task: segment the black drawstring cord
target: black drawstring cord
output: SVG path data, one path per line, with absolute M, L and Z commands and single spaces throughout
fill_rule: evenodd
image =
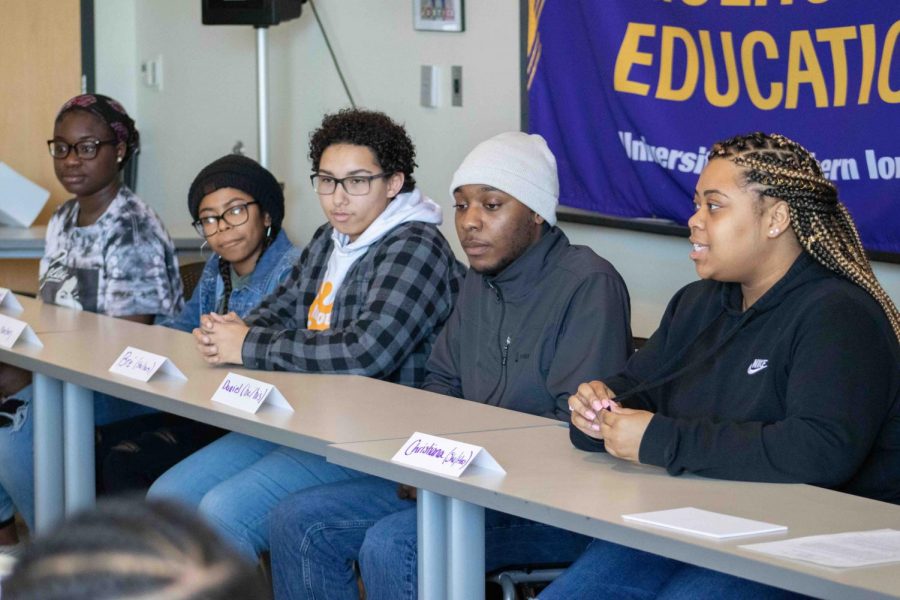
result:
M 616 402 L 621 403 L 622 400 L 661 386 L 682 375 L 708 359 L 726 345 L 744 326 L 756 312 L 751 306 L 744 314 L 739 322 L 716 344 L 697 359 L 674 371 L 655 380 L 652 378 L 615 397 Z M 724 310 L 717 318 L 712 320 L 689 344 L 685 352 L 675 357 L 660 369 L 658 373 L 663 373 L 674 366 L 684 357 L 689 355 L 691 350 L 725 314 Z

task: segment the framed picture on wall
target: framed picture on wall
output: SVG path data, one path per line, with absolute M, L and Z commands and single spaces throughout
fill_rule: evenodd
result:
M 464 13 L 463 0 L 413 0 L 413 7 L 414 29 L 421 30 L 452 32 L 459 32 L 464 31 Z

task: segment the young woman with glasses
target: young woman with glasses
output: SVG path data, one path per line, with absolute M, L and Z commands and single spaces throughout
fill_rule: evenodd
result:
M 188 193 L 188 209 L 193 219 L 192 224 L 214 253 L 206 263 L 193 294 L 179 315 L 160 323 L 189 333 L 198 326 L 202 315 L 233 313 L 242 318 L 252 310 L 287 277 L 299 257 L 299 250 L 292 244 L 281 225 L 286 211 L 282 187 L 271 173 L 252 159 L 234 154 L 223 157 L 206 166 L 195 178 Z M 98 454 L 103 460 L 98 479 L 105 493 L 139 490 L 146 490 L 156 478 L 179 461 L 226 433 L 217 428 L 166 413 L 155 413 L 108 425 L 100 429 Z
M 47 142 L 57 178 L 73 198 L 59 206 L 48 223 L 44 255 L 39 268 L 39 297 L 44 301 L 145 323 L 176 313 L 182 306 L 182 287 L 173 243 L 156 213 L 123 184 L 120 173 L 131 157 L 139 151 L 139 135 L 131 118 L 117 101 L 97 93 L 74 97 L 63 105 L 54 123 L 53 138 Z M 30 528 L 34 523 L 33 494 L 32 425 L 29 413 L 31 396 L 30 373 L 0 364 L 0 415 L 7 417 L 0 420 L 0 545 L 16 542 L 13 514 L 17 508 Z M 100 424 L 147 412 L 146 408 L 95 393 L 95 420 Z
M 328 222 L 318 229 L 288 279 L 243 320 L 236 315 L 205 314 L 194 333 L 199 351 L 210 364 L 234 363 L 257 369 L 365 375 L 416 387 L 423 383 L 426 361 L 435 338 L 450 313 L 465 270 L 436 226 L 441 222 L 441 208 L 415 187 L 415 149 L 405 129 L 380 112 L 348 110 L 326 116 L 309 141 L 313 184 Z M 326 462 L 324 458 L 231 432 L 170 469 L 151 486 L 150 496 L 173 498 L 198 508 L 245 556 L 254 557 L 268 548 L 268 522 L 270 510 L 284 497 L 307 487 L 354 477 L 359 474 Z

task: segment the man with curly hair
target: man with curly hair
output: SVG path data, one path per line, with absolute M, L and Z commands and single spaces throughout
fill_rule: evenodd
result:
M 210 364 L 232 363 L 258 369 L 363 375 L 416 387 L 424 382 L 426 361 L 440 329 L 449 316 L 465 271 L 437 227 L 442 219 L 440 207 L 417 189 L 414 181 L 415 148 L 404 128 L 380 112 L 353 109 L 326 116 L 310 139 L 311 180 L 328 222 L 319 228 L 286 281 L 243 320 L 233 313 L 202 315 L 200 328 L 194 330 L 198 350 Z M 191 456 L 165 473 L 151 488 L 150 496 L 173 498 L 196 507 L 246 556 L 253 557 L 268 548 L 268 521 L 270 509 L 285 496 L 307 487 L 356 477 L 360 474 L 325 462 L 325 458 L 232 432 Z

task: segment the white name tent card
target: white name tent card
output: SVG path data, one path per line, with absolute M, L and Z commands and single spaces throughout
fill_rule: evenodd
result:
M 674 509 L 623 515 L 625 520 L 701 536 L 718 539 L 782 532 L 787 531 L 787 527 L 780 525 L 758 521 L 690 507 Z
M 50 195 L 49 191 L 44 189 L 20 174 L 4 163 L 0 162 L 0 224 L 29 228 L 40 212 Z
M 0 287 L 0 308 L 16 311 L 22 311 L 23 309 L 21 304 L 15 296 L 9 289 Z
M 224 379 L 212 397 L 212 400 L 247 412 L 256 413 L 264 402 L 265 403 L 293 412 L 292 406 L 275 386 L 252 378 L 229 372 Z
M 441 474 L 458 477 L 472 464 L 501 473 L 507 473 L 484 447 L 459 442 L 449 439 L 416 432 L 408 440 L 393 457 L 392 461 Z
M 4 315 L 0 314 L 0 346 L 9 349 L 19 340 L 41 347 L 44 346 L 34 331 L 26 322 Z
M 110 372 L 141 381 L 146 383 L 157 372 L 183 379 L 188 379 L 167 357 L 142 350 L 129 346 L 122 352 L 109 369 Z
M 895 562 L 900 562 L 900 530 L 890 529 L 810 536 L 774 542 L 760 543 L 739 546 L 746 549 L 760 552 L 782 558 L 804 561 L 827 567 L 838 568 L 848 568 L 863 567 Z

